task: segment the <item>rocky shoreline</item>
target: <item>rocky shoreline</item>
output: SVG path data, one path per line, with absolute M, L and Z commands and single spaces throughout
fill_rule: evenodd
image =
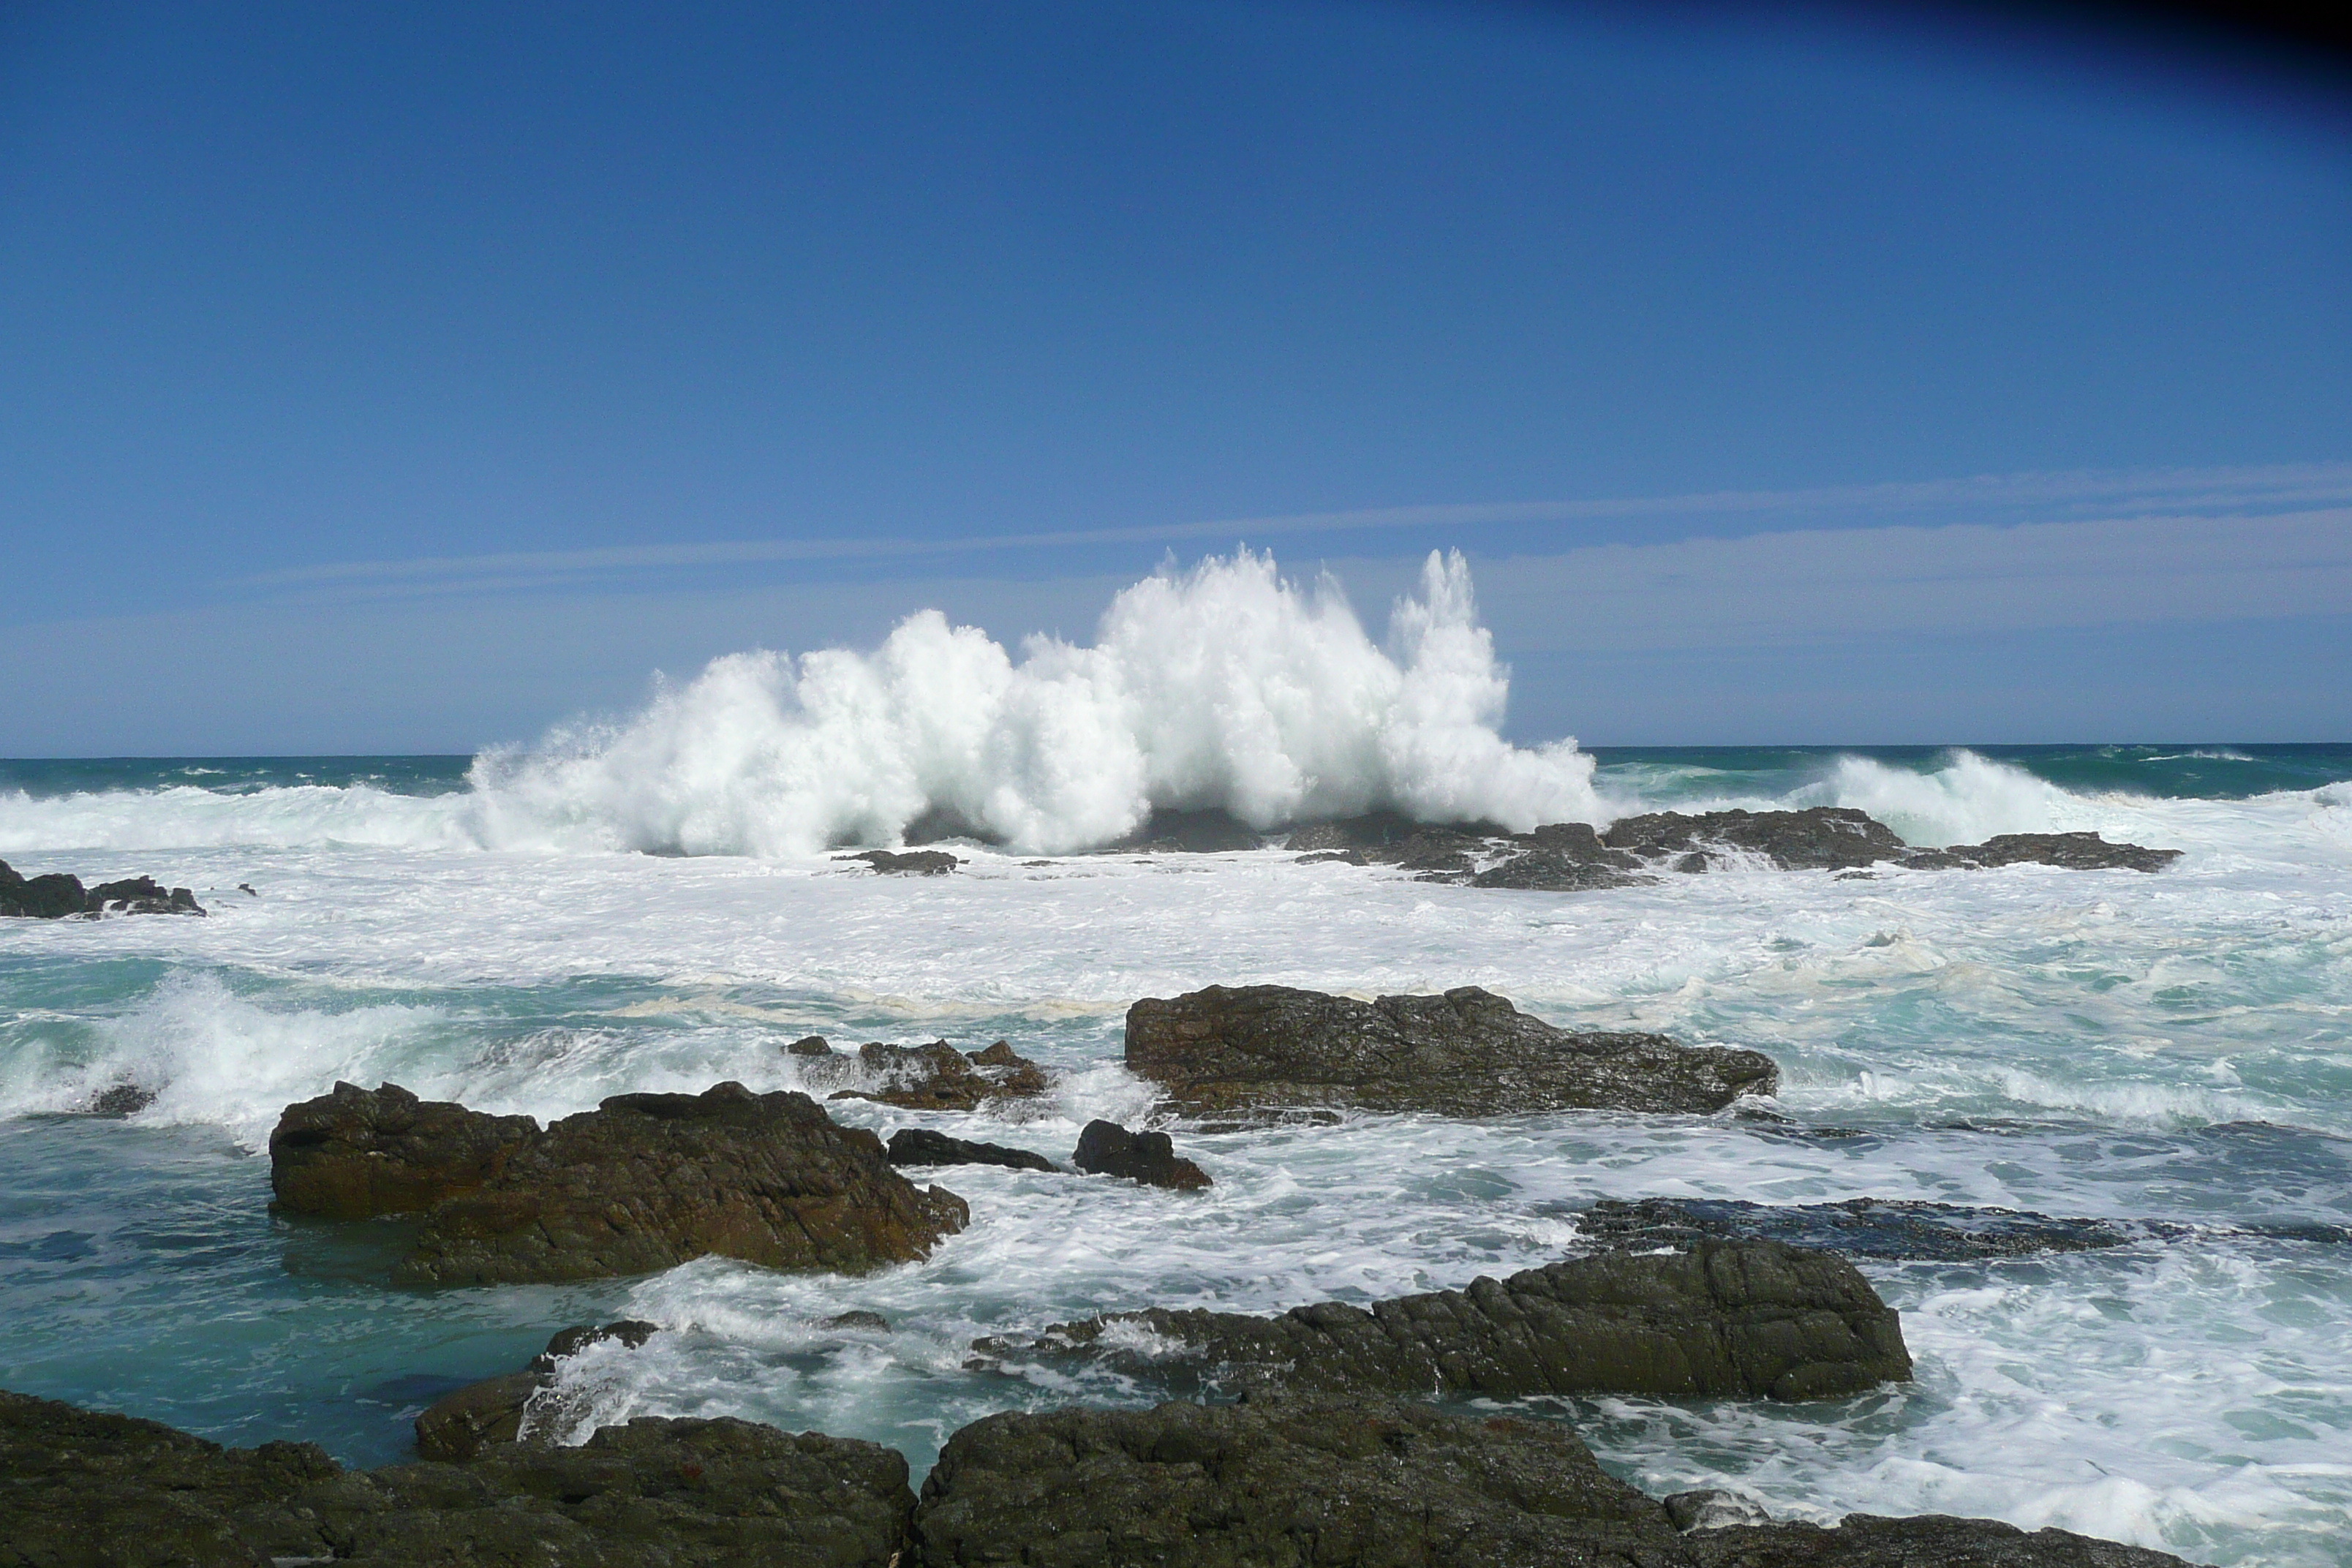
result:
M 109 914 L 147 913 L 206 915 L 188 888 L 167 888 L 144 876 L 105 882 L 86 888 L 77 875 L 55 872 L 29 878 L 0 860 L 0 916 L 35 919 L 96 918 Z
M 34 1568 L 264 1568 L 341 1563 L 555 1568 L 698 1568 L 768 1562 L 824 1568 L 962 1568 L 993 1563 L 1074 1568 L 1214 1568 L 1241 1563 L 1404 1568 L 2177 1568 L 2182 1559 L 2051 1529 L 2029 1533 L 1993 1521 L 1850 1515 L 1834 1527 L 1770 1521 L 1744 1499 L 1704 1492 L 1655 1500 L 1609 1476 L 1566 1426 L 1499 1415 L 1465 1416 L 1382 1398 L 1327 1397 L 990 1415 L 950 1435 L 918 1497 L 904 1456 L 879 1445 L 740 1421 L 645 1417 L 599 1428 L 578 1447 L 488 1441 L 464 1458 L 346 1470 L 311 1443 L 225 1448 L 157 1423 L 0 1391 L 0 1509 L 10 1561 Z

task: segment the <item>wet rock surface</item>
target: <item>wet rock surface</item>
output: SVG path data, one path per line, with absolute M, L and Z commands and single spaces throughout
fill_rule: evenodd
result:
M 48 873 L 29 879 L 0 860 L 0 917 L 47 919 L 122 913 L 206 914 L 188 888 L 167 888 L 144 876 L 105 882 L 85 888 L 79 877 L 65 873 Z
M 1265 847 L 1268 836 L 1217 808 L 1195 810 L 1155 810 L 1140 827 L 1103 847 L 1105 853 L 1217 853 L 1255 850 Z
M 330 1094 L 287 1107 L 269 1139 L 272 1188 L 278 1206 L 289 1212 L 342 1220 L 425 1211 L 444 1199 L 481 1186 L 498 1174 L 516 1152 L 541 1136 L 537 1122 L 527 1116 L 494 1116 L 446 1101 L 425 1101 L 401 1086 L 386 1083 L 371 1091 L 340 1080 Z
M 713 1253 L 773 1268 L 859 1272 L 926 1256 L 937 1241 L 970 1222 L 964 1201 L 941 1188 L 918 1188 L 889 1165 L 881 1141 L 868 1131 L 838 1126 L 807 1096 L 791 1091 L 759 1095 L 728 1082 L 700 1094 L 632 1094 L 608 1098 L 598 1110 L 562 1119 L 513 1152 L 488 1183 L 434 1205 L 413 1250 L 394 1273 L 399 1283 L 439 1285 L 548 1281 L 645 1274 Z
M 1982 868 L 2025 863 L 2048 865 L 2071 869 L 2131 869 L 2147 873 L 2160 870 L 2181 856 L 2180 850 L 2147 847 L 2126 843 L 2108 843 L 2096 831 L 2057 834 L 2018 834 L 1996 836 L 1980 844 L 1957 846 L 1909 853 L 1897 858 L 1910 868 Z
M 443 1396 L 418 1415 L 414 1425 L 419 1456 L 428 1460 L 460 1462 L 472 1459 L 493 1445 L 521 1441 L 527 1405 L 553 1382 L 559 1363 L 598 1342 L 615 1342 L 633 1349 L 645 1344 L 659 1329 L 655 1323 L 625 1319 L 607 1325 L 566 1328 L 551 1337 L 545 1351 L 520 1372 L 478 1382 Z
M 925 1129 L 905 1128 L 893 1132 L 887 1145 L 887 1158 L 895 1167 L 929 1167 L 970 1164 L 992 1165 L 1013 1169 L 1052 1172 L 1058 1168 L 1046 1157 L 1027 1150 L 998 1144 L 961 1140 Z
M 1159 1085 L 1174 1106 L 1192 1115 L 1311 1107 L 1486 1116 L 1581 1109 L 1706 1114 L 1744 1095 L 1769 1095 L 1777 1089 L 1778 1068 L 1760 1053 L 1727 1047 L 1685 1047 L 1657 1034 L 1568 1033 L 1521 1013 L 1505 999 L 1472 986 L 1433 996 L 1388 996 L 1370 1003 L 1282 986 L 1211 987 L 1174 998 L 1139 1000 L 1128 1014 L 1124 1058 L 1129 1069 Z
M 1604 1246 L 1626 1247 L 1687 1247 L 1703 1238 L 1773 1240 L 1858 1257 L 1906 1260 L 1969 1261 L 2118 1247 L 2135 1238 L 2121 1227 L 2098 1220 L 2058 1218 L 2021 1210 L 1860 1198 L 1830 1204 L 1774 1206 L 1731 1200 L 1602 1200 L 1578 1213 L 1579 1228 L 1588 1239 Z
M 1034 1100 L 1051 1087 L 1051 1077 L 1036 1063 L 1018 1055 L 1002 1039 L 977 1052 L 961 1052 L 943 1040 L 922 1046 L 899 1046 L 870 1041 L 852 1055 L 835 1051 L 822 1037 L 810 1037 L 785 1047 L 798 1060 L 803 1081 L 818 1089 L 831 1089 L 828 1099 L 859 1099 L 910 1110 L 971 1111 L 992 1101 Z
M 1659 860 L 1717 848 L 1762 856 L 1780 869 L 1845 869 L 1898 858 L 1909 847 L 1889 828 L 1856 808 L 1821 806 L 1801 810 L 1753 812 L 1737 809 L 1700 814 L 1653 813 L 1618 819 L 1601 837 L 1607 847 L 1633 854 L 1645 860 Z
M 261 1568 L 271 1563 L 500 1564 L 504 1568 L 691 1568 L 772 1561 L 821 1568 L 887 1568 L 902 1550 L 912 1496 L 904 1458 L 877 1445 L 810 1434 L 795 1436 L 739 1420 L 639 1420 L 602 1429 L 581 1447 L 499 1447 L 470 1465 L 426 1463 L 345 1471 L 313 1444 L 271 1443 L 254 1449 L 224 1448 L 158 1424 L 0 1392 L 0 1511 L 7 1562 L 47 1568 Z
M 992 1415 L 955 1434 L 922 1489 L 910 1562 L 923 1568 L 963 1568 L 973 1563 L 1080 1564 L 1094 1568 L 1224 1568 L 1243 1564 L 1381 1568 L 2174 1568 L 2181 1560 L 2052 1530 L 2028 1534 L 1990 1521 L 1850 1518 L 1837 1529 L 1764 1523 L 1680 1531 L 1668 1508 L 1607 1475 L 1565 1426 L 1505 1415 L 1465 1417 L 1378 1400 L 1300 1398 L 1214 1406 L 1174 1403 L 1142 1411 L 1077 1410 Z
M 963 861 L 948 851 L 923 849 L 898 852 L 878 849 L 835 857 L 836 860 L 867 863 L 877 874 L 935 876 L 951 874 Z
M 1599 1394 L 1814 1399 L 1848 1395 L 1911 1374 L 1897 1316 L 1844 1258 L 1774 1243 L 1705 1241 L 1679 1255 L 1612 1255 L 1570 1260 L 1451 1290 L 1392 1299 L 1368 1309 L 1328 1301 L 1271 1317 L 1157 1308 L 1055 1325 L 1033 1341 L 983 1340 L 973 1347 L 982 1364 L 1091 1363 L 1181 1392 L 1289 1390 L 1502 1397 Z
M 1085 1126 L 1071 1161 L 1074 1168 L 1087 1173 L 1118 1176 L 1147 1184 L 1176 1190 L 1200 1190 L 1213 1184 L 1210 1177 L 1193 1162 L 1175 1154 L 1170 1135 L 1156 1131 L 1133 1132 L 1116 1123 L 1097 1119 Z

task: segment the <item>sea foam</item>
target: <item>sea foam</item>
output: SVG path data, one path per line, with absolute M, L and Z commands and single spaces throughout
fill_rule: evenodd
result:
M 1476 615 L 1468 565 L 1458 552 L 1428 557 L 1419 594 L 1394 604 L 1386 648 L 1373 642 L 1332 580 L 1302 588 L 1280 577 L 1272 557 L 1245 552 L 1137 582 L 1113 600 L 1090 647 L 1033 635 L 1015 657 L 977 628 L 955 626 L 935 610 L 909 616 L 877 650 L 730 654 L 624 722 L 560 731 L 532 752 L 487 754 L 475 772 L 479 829 L 489 843 L 582 845 L 677 853 L 811 854 L 839 844 L 893 844 L 921 819 L 953 824 L 1025 852 L 1064 852 L 1102 845 L 1140 826 L 1153 809 L 1219 808 L 1258 828 L 1389 807 L 1426 821 L 1487 819 L 1517 828 L 1600 815 L 1591 761 L 1570 740 L 1526 750 L 1499 736 L 1508 679 Z

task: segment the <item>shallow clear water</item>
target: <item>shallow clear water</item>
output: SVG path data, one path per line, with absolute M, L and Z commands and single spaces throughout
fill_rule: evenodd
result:
M 426 759 L 4 764 L 0 852 L 25 871 L 142 874 L 196 888 L 212 918 L 0 922 L 0 1385 L 148 1415 L 231 1442 L 305 1436 L 359 1463 L 399 1458 L 414 1411 L 443 1388 L 520 1364 L 555 1327 L 633 1313 L 672 1328 L 635 1355 L 592 1352 L 573 1363 L 572 1420 L 719 1411 L 896 1443 L 921 1468 L 948 1431 L 989 1409 L 1150 1396 L 1108 1377 L 1070 1384 L 965 1370 L 972 1338 L 1147 1302 L 1257 1310 L 1441 1287 L 1555 1258 L 1577 1246 L 1574 1210 L 1593 1196 L 1706 1195 L 1772 1203 L 1911 1196 L 2185 1226 L 2119 1249 L 1983 1265 L 1864 1262 L 1903 1319 L 1920 1372 L 1913 1386 L 1814 1406 L 1601 1400 L 1559 1405 L 1615 1469 L 1651 1489 L 1735 1484 L 1785 1515 L 1938 1510 L 2062 1525 L 2230 1564 L 2352 1563 L 2352 749 L 2183 746 L 1967 752 L 1601 752 L 1593 787 L 1612 806 L 1848 803 L 1922 843 L 2079 826 L 2189 852 L 2167 872 L 1717 873 L 1595 895 L 1481 892 L 1282 856 L 1021 858 L 982 850 L 953 879 L 886 879 L 818 858 L 663 858 L 507 837 L 457 763 Z M 1137 996 L 1258 980 L 1370 994 L 1483 984 L 1550 1020 L 1758 1047 L 1783 1064 L 1785 1127 L 1726 1118 L 1357 1119 L 1334 1128 L 1174 1134 L 1218 1183 L 1202 1196 L 979 1167 L 941 1173 L 975 1216 L 928 1262 L 863 1279 L 785 1276 L 719 1261 L 598 1287 L 396 1292 L 382 1285 L 403 1229 L 274 1218 L 260 1146 L 282 1105 L 350 1078 L 548 1118 L 625 1089 L 792 1085 L 792 1038 L 1010 1040 L 1063 1072 L 1056 1098 L 1017 1124 L 844 1102 L 841 1116 L 881 1131 L 919 1122 L 1066 1156 L 1088 1117 L 1142 1115 L 1151 1094 L 1118 1065 L 1121 1016 Z M 128 1122 L 70 1114 L 124 1079 L 162 1091 Z M 884 1312 L 887 1334 L 818 1326 L 851 1307 Z

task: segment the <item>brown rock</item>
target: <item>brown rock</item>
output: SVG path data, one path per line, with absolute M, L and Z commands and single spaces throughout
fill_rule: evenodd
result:
M 1131 1132 L 1118 1124 L 1097 1119 L 1086 1125 L 1072 1158 L 1073 1165 L 1081 1172 L 1118 1176 L 1148 1184 L 1177 1190 L 1200 1190 L 1213 1184 L 1210 1177 L 1193 1162 L 1175 1155 L 1169 1134 L 1156 1131 Z
M 597 1110 L 562 1119 L 513 1155 L 489 1183 L 436 1205 L 394 1280 L 413 1284 L 483 1284 L 589 1279 L 651 1272 L 712 1253 L 775 1268 L 858 1272 L 919 1258 L 970 1221 L 963 1200 L 938 1187 L 918 1188 L 888 1165 L 880 1140 L 868 1131 L 837 1126 L 808 1096 L 788 1091 L 756 1096 L 739 1084 L 726 1082 L 702 1094 L 631 1094 L 606 1099 Z
M 914 1047 L 873 1042 L 859 1047 L 855 1069 L 867 1087 L 835 1089 L 828 1098 L 866 1100 L 909 1110 L 974 1110 L 989 1101 L 1034 1098 L 1048 1089 L 1050 1079 L 1043 1068 L 1013 1052 L 1008 1042 L 1001 1040 L 981 1051 L 965 1054 L 942 1040 Z M 806 1081 L 826 1082 L 825 1065 L 813 1054 L 801 1066 Z M 850 1064 L 836 1058 L 835 1073 L 847 1070 Z
M 1281 986 L 1210 987 L 1177 998 L 1139 1000 L 1128 1013 L 1125 1058 L 1129 1068 L 1161 1086 L 1173 1104 L 1191 1114 L 1316 1106 L 1476 1117 L 1575 1109 L 1710 1113 L 1743 1095 L 1773 1093 L 1778 1070 L 1769 1058 L 1747 1049 L 1685 1047 L 1655 1034 L 1564 1032 L 1517 1011 L 1508 1001 L 1475 987 L 1458 988 L 1441 996 L 1384 996 L 1372 1003 Z
M 269 1141 L 273 1188 L 278 1206 L 291 1212 L 342 1220 L 422 1211 L 446 1197 L 478 1188 L 497 1174 L 517 1151 L 540 1136 L 537 1122 L 526 1116 L 495 1116 L 446 1101 L 424 1101 L 405 1089 L 387 1083 L 372 1091 L 339 1081 L 331 1094 L 287 1107 Z

